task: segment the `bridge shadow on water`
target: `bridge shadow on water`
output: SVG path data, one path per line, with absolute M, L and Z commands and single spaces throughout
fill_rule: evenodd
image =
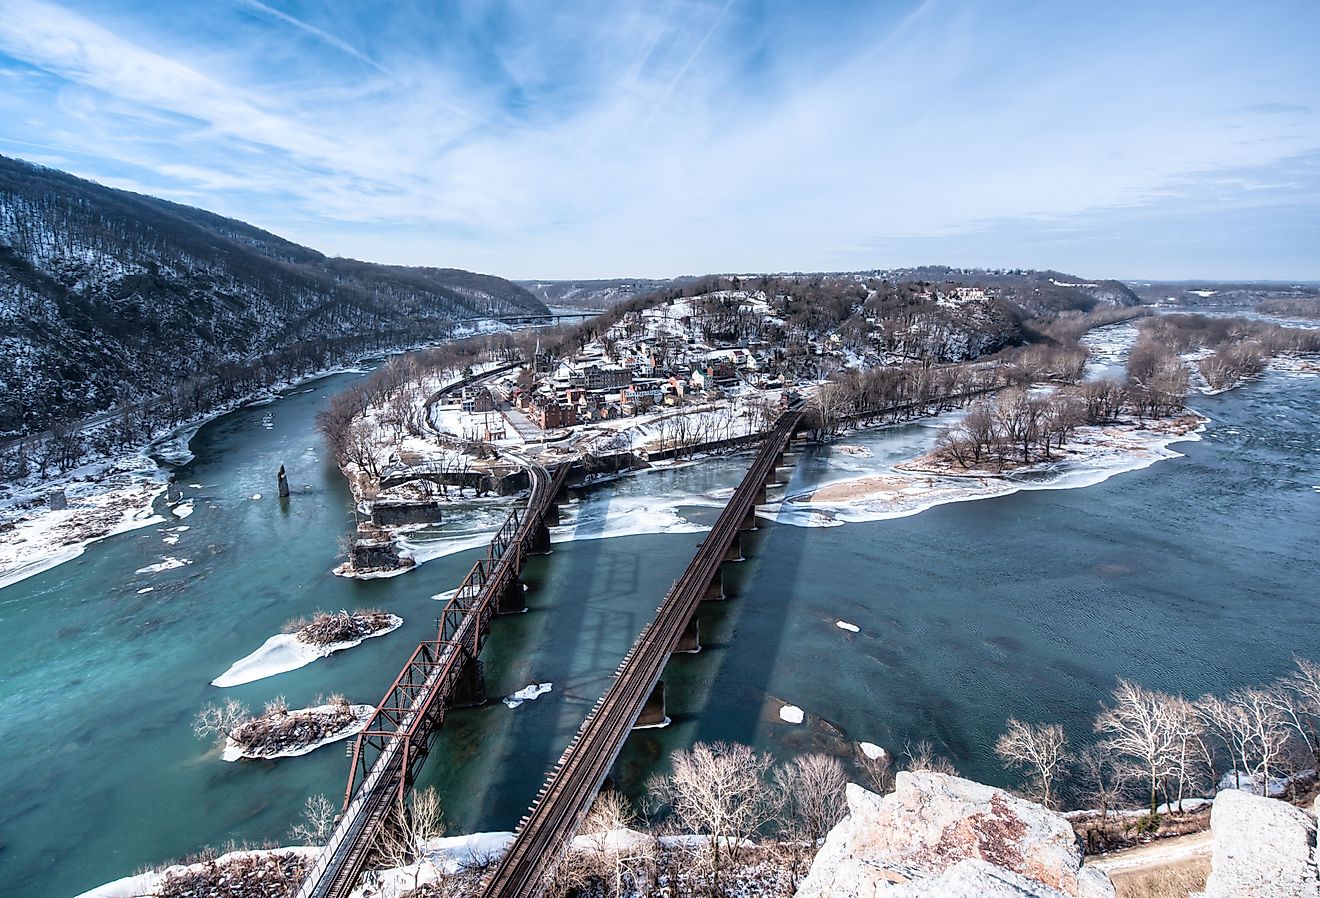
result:
M 482 707 L 451 711 L 416 786 L 435 786 L 440 793 L 448 821 L 456 831 L 513 829 L 560 755 L 612 678 L 613 672 L 642 628 L 651 620 L 669 582 L 682 572 L 700 535 L 647 535 L 622 539 L 604 538 L 608 521 L 600 506 L 611 501 L 610 485 L 573 490 L 574 502 L 563 507 L 564 523 L 575 527 L 573 541 L 554 543 L 551 555 L 528 559 L 521 578 L 526 585 L 527 613 L 496 617 L 482 654 L 488 700 Z M 511 709 L 500 700 L 532 684 L 553 683 L 550 692 Z M 590 516 L 582 514 L 588 497 L 593 505 Z

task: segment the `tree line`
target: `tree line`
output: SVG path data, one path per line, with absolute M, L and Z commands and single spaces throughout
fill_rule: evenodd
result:
M 48 431 L 9 441 L 0 451 L 0 480 L 14 482 L 34 475 L 44 477 L 67 472 L 83 464 L 141 446 L 178 427 L 264 394 L 280 383 L 297 380 L 370 355 L 395 350 L 399 345 L 443 339 L 452 332 L 452 321 L 418 322 L 405 330 L 380 331 L 348 336 L 302 341 L 249 362 L 220 362 L 202 367 L 196 375 L 185 378 L 152 397 L 121 403 L 113 413 L 108 413 L 89 424 L 81 419 L 58 419 Z

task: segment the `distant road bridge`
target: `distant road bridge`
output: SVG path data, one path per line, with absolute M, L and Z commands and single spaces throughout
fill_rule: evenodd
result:
M 516 325 L 550 325 L 559 324 L 570 321 L 580 321 L 590 319 L 600 315 L 601 311 L 561 312 L 552 311 L 545 313 L 530 313 L 518 315 L 490 316 L 490 320 Z
M 520 822 L 511 847 L 485 885 L 482 898 L 537 898 L 597 795 L 631 730 L 636 726 L 665 720 L 663 670 L 672 653 L 699 649 L 698 607 L 703 600 L 723 598 L 722 563 L 741 559 L 740 533 L 755 529 L 755 506 L 766 502 L 766 486 L 778 482 L 775 474 L 794 435 L 806 426 L 802 408 L 786 410 L 766 437 L 753 463 L 681 577 L 670 587 L 654 618 L 641 633 L 615 672 L 615 677 L 557 763 L 527 815 Z
M 487 556 L 478 561 L 443 608 L 437 639 L 420 642 L 355 742 L 344 808 L 328 840 L 297 893 L 297 898 L 347 898 L 367 864 L 380 830 L 389 825 L 391 812 L 401 807 L 449 709 L 484 702 L 484 682 L 479 655 L 494 615 L 525 610 L 524 589 L 519 577 L 525 557 L 549 551 L 549 526 L 559 523 L 556 501 L 564 487 L 570 466 L 562 465 L 552 472 L 524 458 L 516 458 L 529 468 L 533 488 L 526 508 L 514 508 L 490 544 Z

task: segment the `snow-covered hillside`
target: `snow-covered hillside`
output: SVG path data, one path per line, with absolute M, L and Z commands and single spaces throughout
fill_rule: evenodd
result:
M 545 310 L 532 294 L 503 279 L 455 270 L 392 267 L 327 257 L 246 224 L 173 203 L 105 187 L 59 172 L 0 156 L 0 437 L 42 431 L 55 422 L 105 410 L 122 402 L 147 399 L 187 379 L 294 348 L 350 342 L 370 334 L 380 346 L 415 342 L 457 319 Z

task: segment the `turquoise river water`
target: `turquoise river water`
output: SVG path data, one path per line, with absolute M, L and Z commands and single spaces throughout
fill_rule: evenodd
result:
M 1190 403 L 1213 419 L 1200 441 L 1174 445 L 1184 455 L 1080 489 L 1029 492 L 942 506 L 905 518 L 820 529 L 765 522 L 747 541 L 748 562 L 729 567 L 730 601 L 709 606 L 702 620 L 704 652 L 675 659 L 668 668 L 670 728 L 634 733 L 614 773 L 620 786 L 635 793 L 671 749 L 705 738 L 744 741 L 783 756 L 807 747 L 852 756 L 858 739 L 900 750 L 906 740 L 930 739 L 969 776 L 1006 784 L 990 749 L 1007 716 L 1060 723 L 1079 737 L 1118 676 L 1192 694 L 1263 682 L 1285 671 L 1294 652 L 1319 658 L 1316 538 L 1320 513 L 1320 380 L 1272 374 L 1232 392 Z M 399 578 L 356 583 L 332 576 L 337 539 L 353 526 L 348 494 L 313 431 L 314 412 L 357 374 L 343 374 L 212 422 L 191 441 L 195 459 L 176 472 L 196 510 L 191 516 L 101 541 L 76 560 L 0 591 L 0 892 L 33 898 L 60 898 L 209 845 L 282 839 L 310 794 L 343 795 L 348 741 L 280 762 L 226 763 L 191 731 L 192 718 L 208 703 L 233 695 L 255 709 L 278 694 L 298 708 L 331 691 L 374 704 L 416 642 L 432 633 L 440 604 L 432 597 L 456 586 L 481 549 L 440 557 Z M 662 504 L 699 525 L 739 478 L 747 460 L 734 457 L 579 490 L 567 513 L 578 537 L 529 564 L 529 613 L 497 620 L 485 659 L 491 704 L 452 715 L 422 778 L 440 790 L 454 831 L 511 829 L 700 536 L 680 525 L 668 532 L 590 539 L 624 520 L 634 526 Z M 223 691 L 208 682 L 299 614 L 373 605 L 403 616 L 403 629 L 291 672 Z M 917 424 L 856 435 L 877 461 L 909 455 L 933 439 L 933 427 Z M 470 536 L 501 518 L 498 505 L 458 507 L 439 538 Z M 794 473 L 793 490 L 837 476 L 838 449 L 809 450 Z M 553 682 L 553 691 L 512 710 L 494 699 L 535 682 Z M 285 506 L 274 499 L 274 472 L 286 464 L 295 494 Z M 779 721 L 781 701 L 808 712 L 801 727 Z M 136 573 L 168 556 L 192 562 L 172 571 Z M 174 546 L 163 528 L 182 526 Z

